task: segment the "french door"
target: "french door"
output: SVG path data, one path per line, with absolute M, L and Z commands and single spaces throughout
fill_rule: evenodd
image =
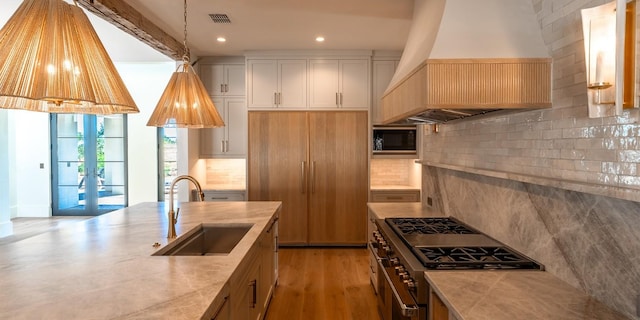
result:
M 98 215 L 127 206 L 126 189 L 126 117 L 122 115 L 103 116 L 67 114 L 52 115 L 51 124 L 52 148 L 52 184 L 53 196 L 52 215 Z

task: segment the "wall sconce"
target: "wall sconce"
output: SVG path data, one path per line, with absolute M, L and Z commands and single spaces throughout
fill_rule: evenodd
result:
M 635 84 L 634 64 L 635 58 L 635 0 L 628 3 L 624 0 L 617 0 L 600 6 L 581 10 L 584 40 L 586 75 L 588 94 L 589 113 L 590 117 L 601 117 L 621 114 L 623 108 L 632 108 L 635 104 L 634 98 Z M 618 6 L 626 10 L 617 10 Z M 616 41 L 620 38 L 624 41 Z

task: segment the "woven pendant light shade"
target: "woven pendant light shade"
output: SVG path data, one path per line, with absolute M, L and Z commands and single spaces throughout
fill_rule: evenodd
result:
M 80 7 L 66 3 L 61 0 L 25 0 L 0 31 L 0 108 L 59 113 L 100 114 L 135 113 L 139 111 L 119 75 L 86 15 Z
M 190 128 L 207 128 L 224 126 L 224 123 L 201 81 L 189 64 L 185 62 L 179 66 L 172 76 L 156 107 L 147 124 L 148 126 L 167 127 Z

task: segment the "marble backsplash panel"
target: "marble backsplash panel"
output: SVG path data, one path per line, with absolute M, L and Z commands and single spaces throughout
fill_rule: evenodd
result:
M 425 166 L 423 172 L 423 204 L 428 196 L 434 198 L 434 206 L 445 214 L 456 217 L 543 264 L 547 271 L 634 319 L 640 319 L 636 314 L 636 303 L 640 290 L 640 203 L 508 180 L 439 168 Z

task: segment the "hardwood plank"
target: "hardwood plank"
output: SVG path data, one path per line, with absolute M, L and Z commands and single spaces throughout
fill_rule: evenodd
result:
M 279 252 L 279 284 L 276 288 L 268 310 L 265 317 L 266 320 L 324 319 L 365 320 L 379 320 L 376 296 L 369 282 L 368 269 L 369 258 L 367 248 L 281 248 Z

